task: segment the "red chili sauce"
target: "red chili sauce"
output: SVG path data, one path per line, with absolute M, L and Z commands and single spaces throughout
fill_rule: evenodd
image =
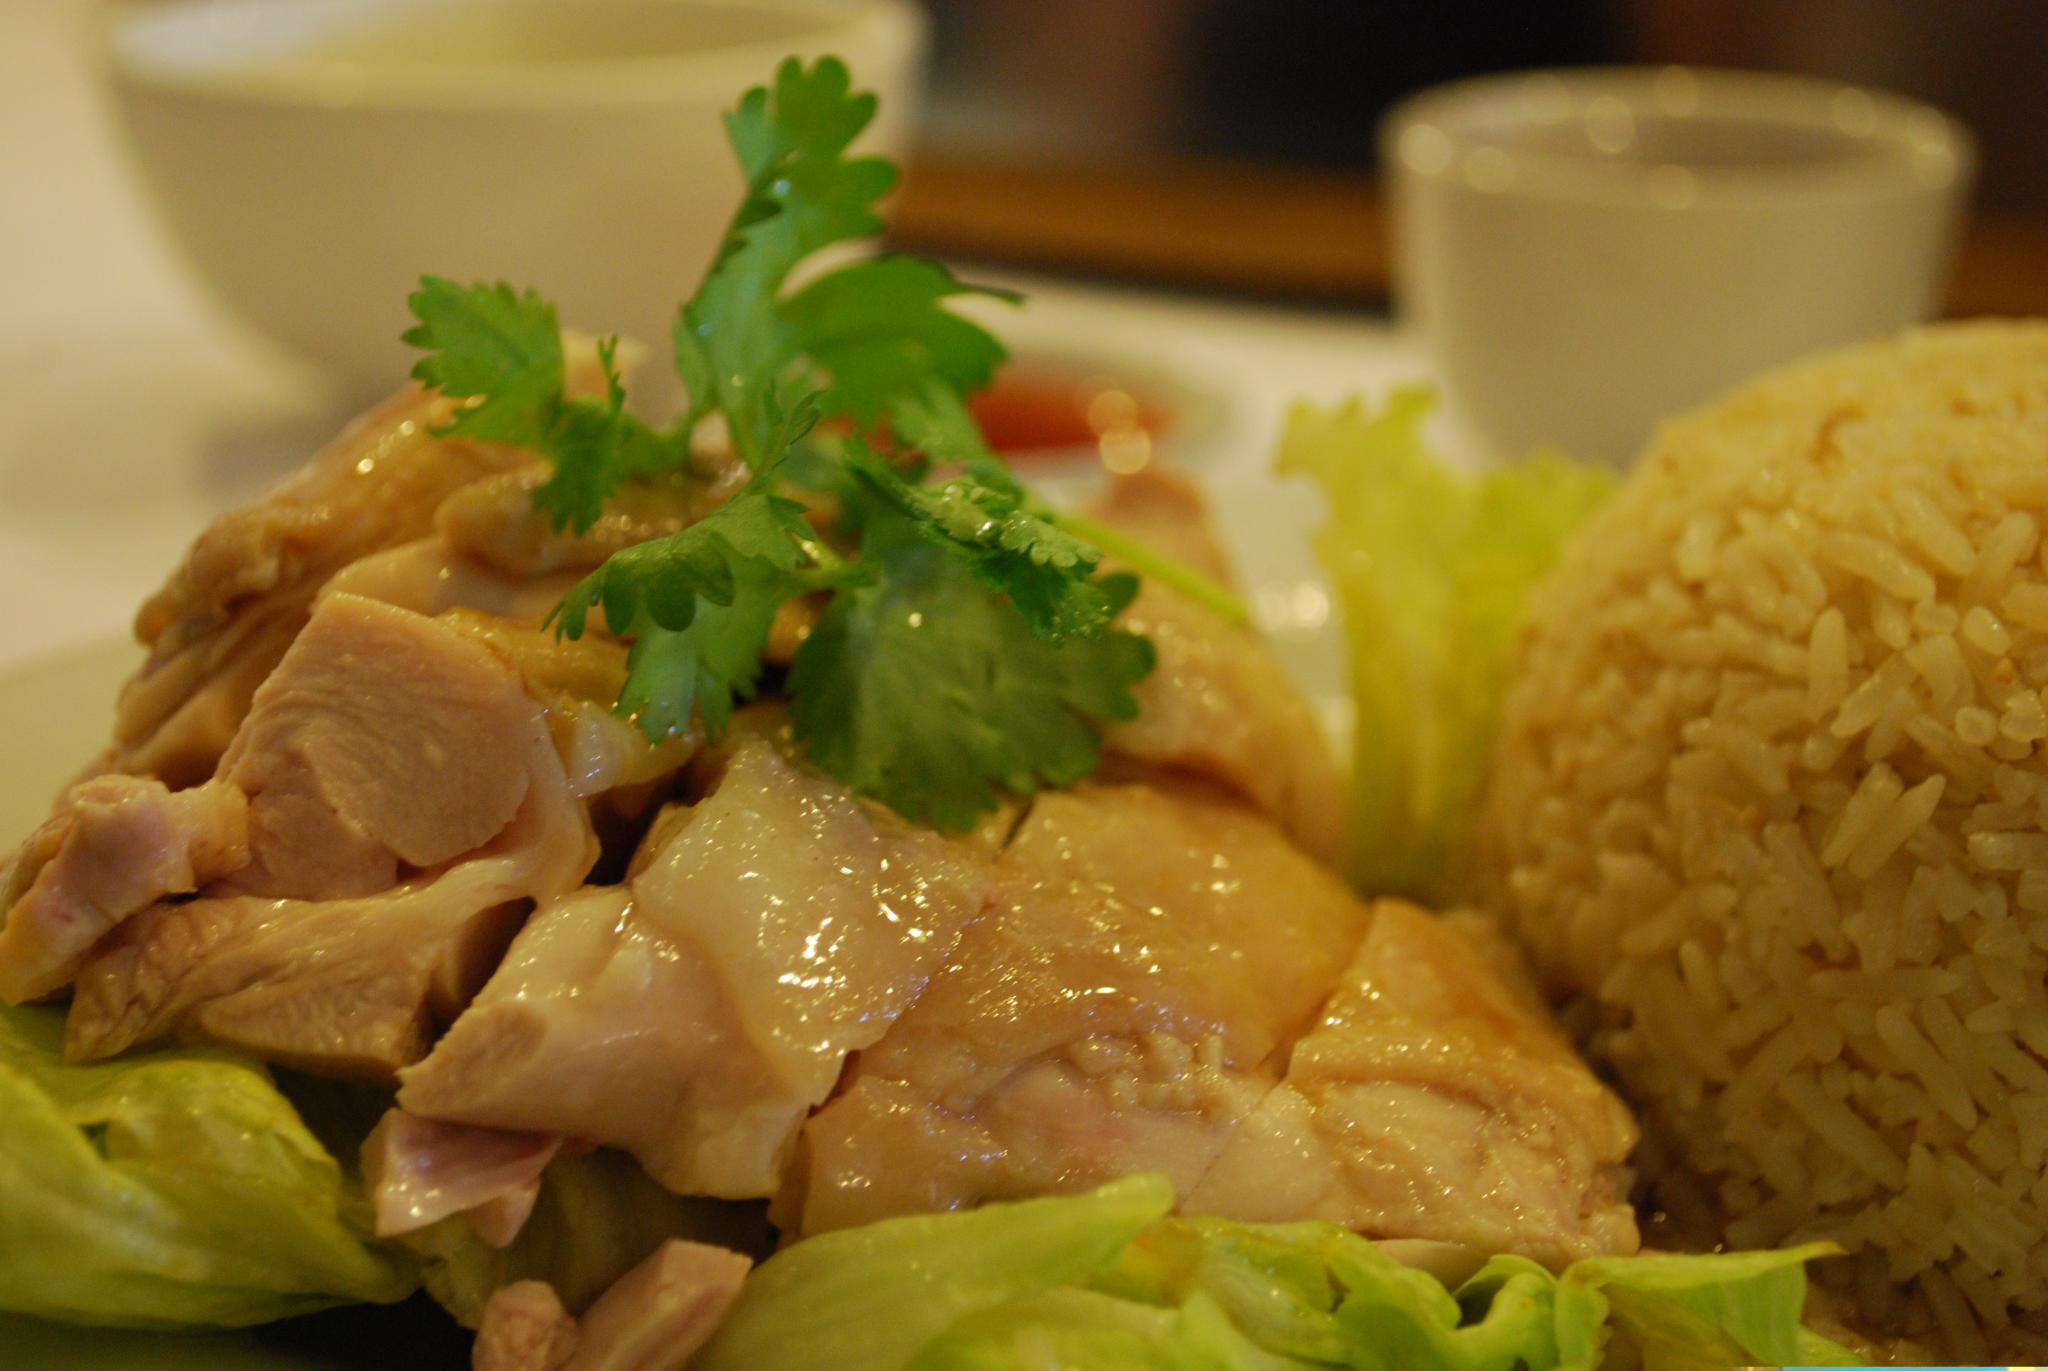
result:
M 1077 449 L 1095 449 L 1105 437 L 1137 430 L 1156 437 L 1168 424 L 1168 417 L 1135 388 L 1101 376 L 1065 373 L 1027 363 L 1004 366 L 987 388 L 971 396 L 967 404 L 992 449 L 1013 461 L 1069 456 Z

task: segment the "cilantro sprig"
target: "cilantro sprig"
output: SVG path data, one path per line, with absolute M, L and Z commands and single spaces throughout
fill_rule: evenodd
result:
M 1006 356 L 994 336 L 950 307 L 959 296 L 1014 297 L 961 283 L 942 265 L 903 255 L 869 257 L 792 286 L 793 273 L 823 249 L 870 237 L 881 227 L 876 205 L 897 181 L 891 162 L 848 152 L 875 112 L 874 96 L 854 91 L 844 63 L 828 56 L 807 67 L 793 57 L 725 117 L 748 189 L 709 271 L 678 313 L 671 343 L 689 404 L 673 425 L 657 428 L 628 412 L 612 339 L 597 345 L 604 394 L 571 396 L 556 311 L 534 292 L 427 277 L 412 298 L 418 379 L 462 401 L 444 432 L 530 447 L 554 468 L 534 499 L 558 529 L 587 530 L 623 481 L 686 464 L 699 427 L 716 417 L 750 477 L 742 490 L 695 525 L 618 552 L 570 591 L 549 618 L 559 634 L 580 637 L 601 610 L 606 630 L 632 642 L 618 708 L 657 738 L 699 722 L 714 734 L 759 686 L 770 627 L 790 598 L 818 592 L 825 600 L 785 679 L 796 735 L 816 764 L 902 813 L 943 829 L 964 829 L 997 805 L 998 793 L 1071 783 L 1095 770 L 1103 726 L 1136 715 L 1134 687 L 1154 666 L 1151 643 L 1112 624 L 1137 591 L 1135 576 L 1102 572 L 1102 542 L 1035 502 L 987 446 L 962 401 Z M 1155 554 L 1120 546 L 1120 558 L 1185 584 L 1206 582 Z M 827 538 L 805 493 L 830 495 L 837 519 Z
M 530 290 L 520 294 L 507 284 L 465 286 L 429 275 L 408 301 L 417 321 L 402 340 L 426 351 L 412 372 L 420 382 L 467 402 L 441 431 L 455 436 L 523 445 L 551 460 L 555 474 L 535 493 L 535 502 L 559 528 L 587 529 L 601 515 L 606 497 L 627 478 L 679 464 L 688 452 L 675 434 L 659 432 L 624 409 L 625 393 L 616 364 L 616 339 L 599 342 L 598 357 L 606 389 L 604 398 L 568 395 L 565 355 L 555 308 Z
M 1059 644 L 1035 634 L 1025 619 L 987 591 L 966 564 L 917 534 L 907 521 L 884 516 L 868 523 L 863 550 L 886 570 L 875 582 L 837 593 L 795 658 L 788 681 L 793 721 L 813 760 L 860 791 L 881 797 L 906 816 L 942 828 L 962 827 L 994 806 L 991 781 L 1019 795 L 1080 780 L 1098 765 L 1098 724 L 1135 717 L 1138 705 L 1129 688 L 1152 670 L 1156 659 L 1149 639 L 1116 630 Z M 1099 582 L 1114 612 L 1136 595 L 1137 578 L 1122 573 Z

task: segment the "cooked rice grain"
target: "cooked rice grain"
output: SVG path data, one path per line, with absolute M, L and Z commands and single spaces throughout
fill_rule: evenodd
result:
M 1704 1198 L 1731 1239 L 1789 1242 L 1824 1235 L 1863 1255 L 1821 1273 L 1887 1332 L 1941 1340 L 1957 1350 L 2010 1345 L 2048 1315 L 2048 707 L 2048 323 L 1987 323 L 1933 328 L 1782 370 L 1664 428 L 1629 482 L 1534 599 L 1508 694 L 1484 829 L 1486 879 L 1556 991 L 1590 1001 L 1588 1047 L 1617 1071 L 1655 1136 L 1644 1157 L 1663 1195 Z

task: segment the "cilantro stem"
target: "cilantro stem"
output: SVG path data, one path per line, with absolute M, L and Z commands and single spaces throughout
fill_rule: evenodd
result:
M 1241 597 L 1190 566 L 1106 523 L 1081 515 L 1057 511 L 1046 515 L 1052 522 L 1124 562 L 1144 576 L 1155 579 L 1236 626 L 1249 626 L 1251 619 L 1249 608 Z

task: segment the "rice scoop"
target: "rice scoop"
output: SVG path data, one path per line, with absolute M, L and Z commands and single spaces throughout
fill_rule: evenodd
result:
M 1827 1237 L 1852 1254 L 1815 1272 L 1853 1292 L 1864 1319 L 1966 1350 L 2048 1333 L 2048 714 L 2048 323 L 1986 322 L 1930 328 L 1780 369 L 1662 428 L 1631 477 L 1532 598 L 1509 685 L 1483 819 L 1484 876 L 1554 992 L 1586 1000 L 1589 1049 L 1619 1075 L 1658 1143 L 1648 1160 L 1659 1204 L 1701 1212 L 1738 1248 Z

